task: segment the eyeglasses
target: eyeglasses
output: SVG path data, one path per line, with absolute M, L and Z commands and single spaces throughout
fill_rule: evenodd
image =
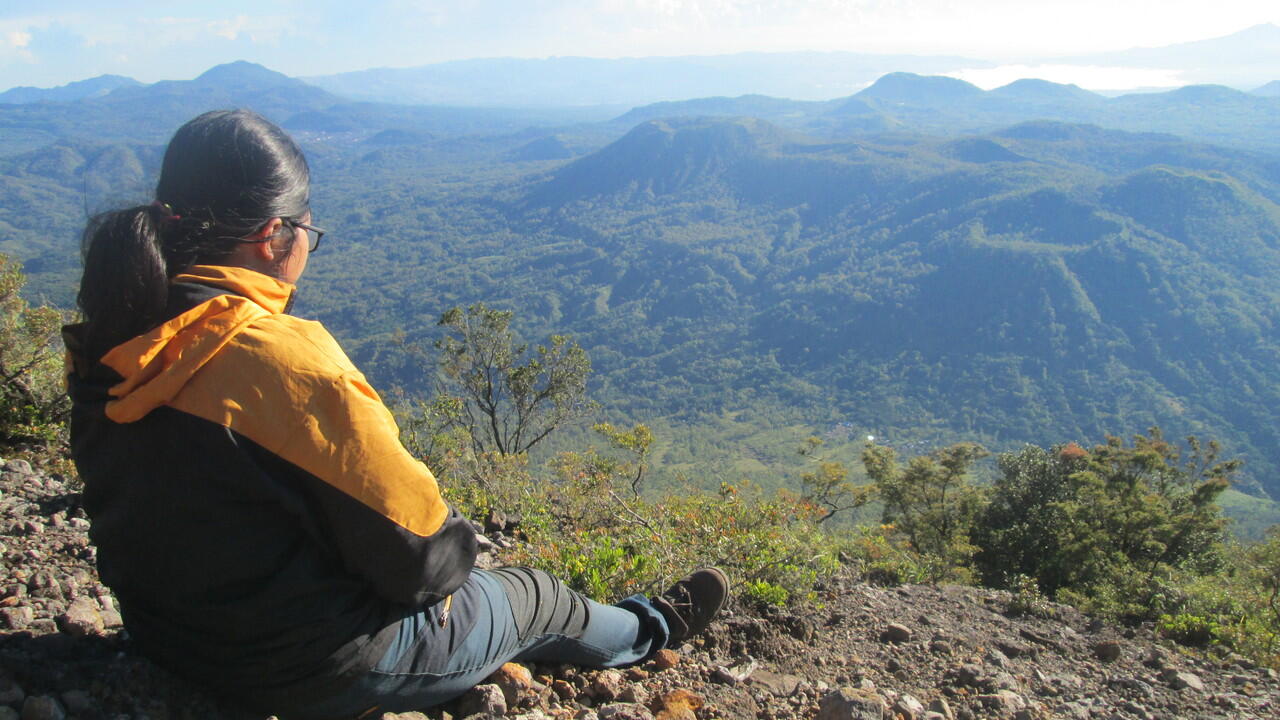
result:
M 291 220 L 285 220 L 292 226 L 303 230 L 307 233 L 310 252 L 315 252 L 318 248 L 323 237 L 326 233 L 326 231 L 302 222 Z

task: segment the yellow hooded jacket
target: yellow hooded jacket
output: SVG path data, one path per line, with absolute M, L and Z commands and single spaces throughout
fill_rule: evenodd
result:
M 103 580 L 117 593 L 128 629 L 146 653 L 178 673 L 246 697 L 279 697 L 371 667 L 390 642 L 399 620 L 454 592 L 467 579 L 477 553 L 472 525 L 446 506 L 430 471 L 401 446 L 394 418 L 322 325 L 283 314 L 295 288 L 249 269 L 204 265 L 173 278 L 167 321 L 94 360 L 76 355 L 80 329 L 68 327 L 73 456 L 85 485 L 85 502 Z

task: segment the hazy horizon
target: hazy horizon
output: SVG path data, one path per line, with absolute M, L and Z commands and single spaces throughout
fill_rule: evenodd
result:
M 1072 82 L 1091 89 L 1156 88 L 1187 84 L 1178 69 L 1081 63 L 1062 59 L 1172 45 L 1226 36 L 1261 24 L 1280 24 L 1280 6 L 1244 0 L 1224 0 L 1211 6 L 1189 1 L 1115 3 L 1092 0 L 1030 4 L 1008 0 L 956 3 L 945 0 L 804 0 L 796 3 L 765 0 L 478 0 L 466 4 L 396 0 L 371 2 L 354 15 L 348 5 L 330 0 L 303 5 L 289 0 L 207 2 L 126 0 L 105 9 L 92 0 L 63 0 L 53 6 L 33 0 L 12 0 L 0 9 L 0 90 L 20 86 L 52 87 L 105 74 L 124 75 L 143 82 L 189 79 L 216 65 L 243 58 L 297 78 L 381 68 L 410 68 L 464 59 L 577 57 L 609 59 L 814 51 L 966 57 L 981 65 L 947 73 L 989 88 L 1016 79 L 1006 67 L 1058 82 Z

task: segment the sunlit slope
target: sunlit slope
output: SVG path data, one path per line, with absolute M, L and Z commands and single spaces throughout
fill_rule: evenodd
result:
M 1135 432 L 1157 422 L 1173 433 L 1214 434 L 1248 459 L 1254 480 L 1270 485 L 1280 449 L 1275 433 L 1280 387 L 1274 282 L 1280 255 L 1274 167 L 1258 159 L 1159 137 L 1097 132 L 1084 144 L 1073 126 L 1052 127 L 1056 134 L 1022 131 L 964 140 L 823 143 L 751 119 L 650 121 L 601 150 L 537 177 L 440 199 L 411 245 L 380 237 L 383 281 L 361 315 L 400 317 L 412 336 L 433 332 L 421 322 L 446 305 L 482 299 L 519 309 L 531 330 L 569 329 L 590 349 L 607 403 L 636 415 L 695 419 L 731 408 L 800 409 L 817 424 L 841 422 L 902 433 L 917 428 L 1001 444 L 1098 439 L 1104 431 Z M 321 309 L 353 336 L 367 332 L 323 300 Z M 1141 163 L 1135 152 L 1154 158 L 1188 157 L 1193 168 Z

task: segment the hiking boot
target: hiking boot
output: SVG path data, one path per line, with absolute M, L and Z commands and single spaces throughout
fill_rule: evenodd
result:
M 669 632 L 667 647 L 703 632 L 718 613 L 728 597 L 729 583 L 724 573 L 717 568 L 704 568 L 695 571 L 674 584 L 658 598 L 654 598 L 652 602 L 667 621 Z

